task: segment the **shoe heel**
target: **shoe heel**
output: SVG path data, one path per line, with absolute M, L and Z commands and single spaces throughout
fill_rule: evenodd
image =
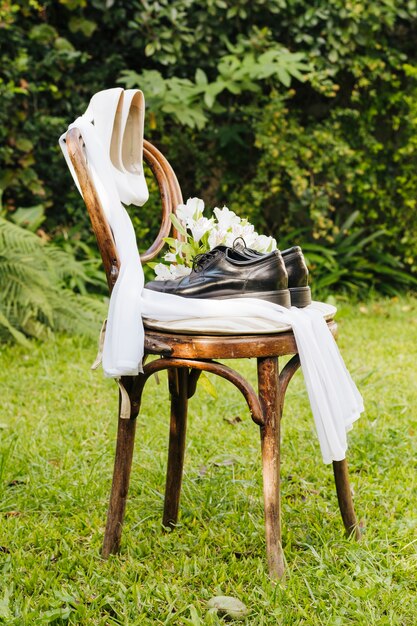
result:
M 257 292 L 256 297 L 261 299 L 266 300 L 275 304 L 277 304 L 286 308 L 291 308 L 291 298 L 289 289 L 284 290 L 267 292 Z
M 291 306 L 294 306 L 298 308 L 303 308 L 311 304 L 312 301 L 311 296 L 311 290 L 309 286 L 302 287 L 290 288 L 289 289 L 291 301 Z

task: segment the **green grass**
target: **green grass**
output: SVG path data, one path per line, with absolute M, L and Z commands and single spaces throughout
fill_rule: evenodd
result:
M 215 379 L 218 397 L 215 401 L 201 388 L 191 402 L 180 524 L 173 533 L 161 533 L 161 525 L 168 430 L 168 400 L 165 374 L 148 383 L 138 427 L 133 471 L 120 556 L 104 561 L 99 557 L 111 480 L 116 426 L 117 396 L 115 383 L 88 369 L 95 356 L 95 345 L 84 339 L 59 338 L 49 344 L 2 348 L 0 376 L 0 623 L 21 626 L 43 624 L 120 625 L 163 624 L 223 624 L 222 620 L 207 611 L 206 600 L 215 595 L 232 595 L 242 600 L 251 611 L 247 625 L 415 625 L 417 598 L 417 299 L 340 306 L 339 313 L 340 345 L 346 361 L 365 398 L 366 411 L 350 435 L 349 460 L 357 513 L 364 531 L 360 544 L 344 538 L 330 467 L 322 463 L 301 374 L 297 374 L 288 391 L 283 425 L 282 466 L 283 536 L 287 568 L 285 581 L 274 585 L 266 576 L 259 436 L 240 395 L 225 381 Z M 254 380 L 254 362 L 238 362 L 235 366 Z M 233 426 L 224 419 L 239 415 L 243 421 Z

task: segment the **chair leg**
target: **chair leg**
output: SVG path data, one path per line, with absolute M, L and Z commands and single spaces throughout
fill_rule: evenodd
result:
M 177 523 L 184 461 L 187 419 L 188 397 L 188 368 L 177 368 L 168 371 L 169 385 L 171 396 L 171 409 L 169 443 L 168 460 L 163 518 L 163 526 L 168 527 L 173 527 Z
M 263 483 L 265 518 L 266 546 L 269 574 L 274 579 L 283 577 L 285 566 L 281 538 L 280 468 L 280 423 L 281 415 L 280 410 L 281 406 L 278 373 L 278 359 L 274 357 L 258 358 L 258 383 L 259 397 L 264 417 L 264 423 L 261 427 L 261 442 L 263 473 Z
M 333 461 L 333 469 L 339 506 L 343 522 L 348 536 L 353 535 L 357 541 L 360 537 L 360 530 L 357 521 L 353 503 L 349 479 L 348 468 L 346 459 L 339 461 Z
M 111 493 L 108 511 L 107 521 L 102 551 L 103 558 L 107 558 L 111 554 L 119 552 L 126 503 L 128 492 L 132 461 L 136 426 L 136 418 L 126 419 L 120 418 L 120 400 L 119 402 L 119 419 L 113 478 Z

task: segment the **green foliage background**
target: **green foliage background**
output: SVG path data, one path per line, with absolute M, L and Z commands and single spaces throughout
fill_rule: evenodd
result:
M 374 287 L 389 294 L 397 289 L 414 288 L 413 275 L 417 275 L 417 52 L 417 3 L 374 0 L 268 0 L 231 2 L 224 0 L 122 0 L 1 1 L 0 6 L 0 98 L 0 185 L 3 195 L 3 216 L 11 218 L 19 208 L 43 206 L 46 210 L 43 227 L 58 243 L 91 240 L 84 208 L 68 174 L 57 145 L 58 135 L 84 110 L 93 92 L 119 84 L 143 88 L 148 103 L 146 136 L 164 150 L 178 174 L 185 196 L 200 195 L 211 207 L 225 202 L 242 216 L 248 214 L 258 228 L 284 242 L 300 242 L 309 250 L 311 267 L 322 282 L 327 271 L 332 287 L 367 292 Z M 151 200 L 134 218 L 143 236 L 157 217 L 156 200 Z M 324 250 L 334 250 L 332 263 Z M 360 275 L 352 281 L 351 267 Z

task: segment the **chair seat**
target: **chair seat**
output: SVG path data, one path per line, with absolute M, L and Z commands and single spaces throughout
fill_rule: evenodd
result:
M 211 335 L 215 336 L 232 335 L 265 335 L 281 333 L 287 333 L 291 330 L 291 326 L 279 321 L 275 322 L 259 318 L 236 317 L 232 318 L 192 318 L 163 322 L 147 318 L 144 319 L 145 328 L 163 332 L 167 332 L 191 335 Z M 305 309 L 315 310 L 322 314 L 327 321 L 333 319 L 337 311 L 335 306 L 322 302 L 314 301 Z
M 145 354 L 156 354 L 166 357 L 189 359 L 228 359 L 251 358 L 292 355 L 298 352 L 293 332 L 289 331 L 258 335 L 226 335 L 220 342 L 218 335 L 201 334 L 197 335 L 154 330 L 147 328 L 145 334 Z M 330 330 L 335 337 L 337 333 L 337 323 L 331 318 L 327 323 Z

